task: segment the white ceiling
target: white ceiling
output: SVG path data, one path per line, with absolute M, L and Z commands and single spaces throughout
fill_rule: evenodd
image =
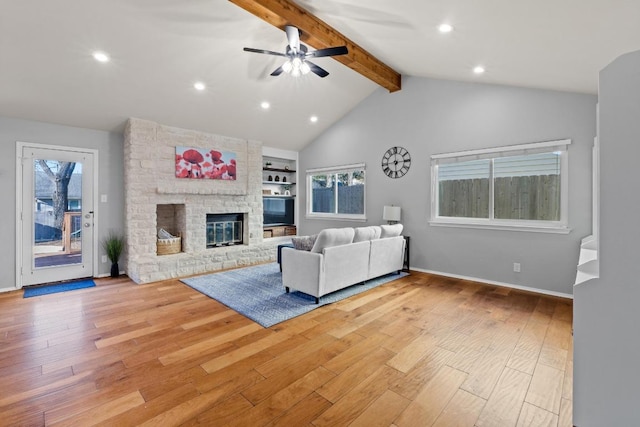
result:
M 261 140 L 267 146 L 298 151 L 379 87 L 331 58 L 319 58 L 314 61 L 331 73 L 325 80 L 311 74 L 296 79 L 287 75 L 272 77 L 268 74 L 281 64 L 282 58 L 243 52 L 243 46 L 282 51 L 287 43 L 284 33 L 226 0 L 0 0 L 0 115 L 119 132 L 128 117 L 138 117 L 169 125 L 236 137 Z M 598 71 L 622 53 L 640 49 L 640 0 L 298 0 L 300 4 L 403 75 L 443 78 L 597 94 Z M 113 59 L 107 64 L 99 64 L 90 56 L 94 50 L 105 50 Z M 454 26 L 454 32 L 443 36 L 436 27 L 445 20 Z M 488 71 L 477 77 L 470 68 L 482 63 Z M 200 93 L 193 88 L 194 81 L 203 81 L 208 88 Z M 261 109 L 260 102 L 267 100 L 273 105 L 269 111 Z M 318 115 L 318 123 L 309 123 L 310 115 Z

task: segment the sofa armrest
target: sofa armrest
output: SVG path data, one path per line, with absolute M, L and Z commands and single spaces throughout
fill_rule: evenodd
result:
M 316 297 L 320 297 L 319 291 L 324 280 L 323 261 L 323 255 L 319 253 L 314 253 L 286 247 L 282 249 L 282 279 L 283 285 L 287 288 L 294 289 Z

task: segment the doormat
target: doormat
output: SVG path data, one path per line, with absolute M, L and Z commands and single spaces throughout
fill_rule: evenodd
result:
M 44 295 L 69 291 L 79 289 L 87 288 L 96 286 L 92 279 L 87 279 L 87 280 L 59 283 L 50 285 L 26 287 L 24 290 L 23 298 L 26 298 Z

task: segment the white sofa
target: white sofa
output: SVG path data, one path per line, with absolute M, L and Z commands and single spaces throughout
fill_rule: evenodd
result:
M 352 285 L 377 277 L 402 270 L 404 262 L 405 238 L 401 236 L 402 224 L 351 228 L 335 228 L 322 230 L 318 235 L 310 251 L 282 247 L 281 262 L 283 284 L 287 292 L 294 289 L 315 297 L 318 304 L 319 297 Z

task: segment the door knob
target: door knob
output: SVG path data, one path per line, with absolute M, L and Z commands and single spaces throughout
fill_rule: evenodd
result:
M 89 227 L 92 225 L 88 222 L 85 222 L 84 225 L 84 227 L 88 228 Z

